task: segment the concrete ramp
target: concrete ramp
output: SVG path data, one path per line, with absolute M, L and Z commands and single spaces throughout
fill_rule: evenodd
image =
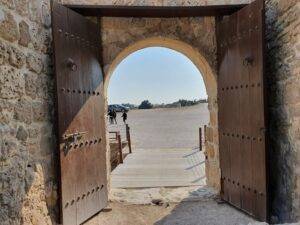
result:
M 193 186 L 206 185 L 205 170 L 205 157 L 203 152 L 199 152 L 199 149 L 135 149 L 134 152 L 126 157 L 124 163 L 120 165 L 112 172 L 111 181 L 112 188 L 138 188 L 161 187 L 176 187 Z

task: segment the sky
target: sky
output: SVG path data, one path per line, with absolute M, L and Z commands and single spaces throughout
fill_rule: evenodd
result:
M 138 105 L 144 100 L 149 100 L 152 104 L 171 103 L 179 100 L 180 99 L 186 99 L 190 100 L 207 98 L 206 90 L 201 73 L 192 62 L 184 55 L 176 51 L 167 48 L 157 47 L 148 47 L 135 52 L 126 57 L 117 67 L 113 73 L 108 86 L 108 98 L 109 104 L 114 104 L 129 103 Z

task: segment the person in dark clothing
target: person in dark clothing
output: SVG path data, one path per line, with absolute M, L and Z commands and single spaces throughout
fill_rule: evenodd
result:
M 126 125 L 127 115 L 127 114 L 125 110 L 124 110 L 122 115 L 123 121 Z
M 113 109 L 112 113 L 113 117 L 113 121 L 116 125 L 117 123 L 117 119 L 116 121 L 117 114 L 115 110 Z
M 109 110 L 108 114 L 109 118 L 110 124 L 113 124 L 113 114 L 112 110 Z

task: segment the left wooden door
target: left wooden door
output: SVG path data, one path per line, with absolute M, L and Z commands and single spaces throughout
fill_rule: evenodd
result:
M 80 224 L 103 209 L 107 204 L 107 187 L 106 164 L 106 146 L 105 139 L 103 81 L 103 76 L 100 61 L 100 26 L 77 13 L 59 4 L 54 2 L 52 9 L 52 22 L 54 46 L 57 107 L 59 153 L 60 171 L 60 192 L 61 214 L 61 222 L 65 225 L 71 225 Z

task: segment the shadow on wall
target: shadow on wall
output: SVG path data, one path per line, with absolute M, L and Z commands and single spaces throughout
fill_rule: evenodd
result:
M 297 155 L 297 150 L 292 144 L 297 141 L 293 140 L 291 119 L 286 105 L 291 104 L 287 95 L 285 81 L 293 76 L 290 70 L 290 66 L 285 60 L 288 56 L 287 51 L 290 47 L 283 44 L 281 37 L 284 31 L 284 27 L 280 21 L 280 10 L 274 0 L 268 0 L 266 6 L 267 6 L 266 15 L 266 70 L 268 91 L 269 127 L 269 170 L 270 198 L 271 222 L 275 223 L 286 222 L 295 222 L 300 216 L 299 208 L 295 209 L 295 202 L 298 202 L 294 195 L 295 189 L 295 170 Z

